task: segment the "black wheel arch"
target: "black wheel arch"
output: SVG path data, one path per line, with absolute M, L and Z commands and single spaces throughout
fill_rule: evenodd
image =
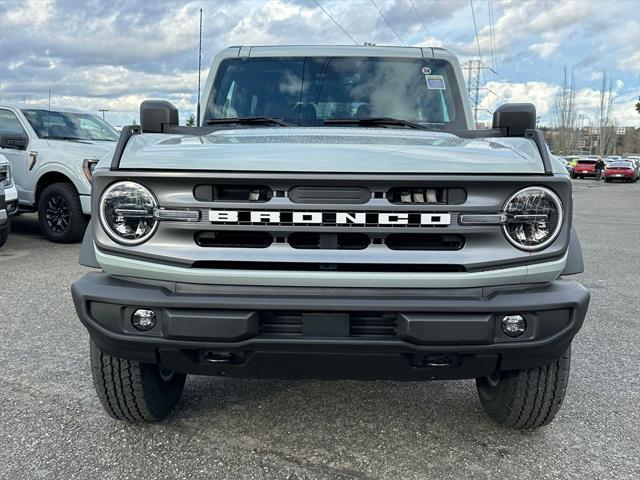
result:
M 50 185 L 57 183 L 67 183 L 73 186 L 77 193 L 79 194 L 76 186 L 70 178 L 66 175 L 60 172 L 52 171 L 53 172 L 48 172 L 42 175 L 38 180 L 35 191 L 34 203 L 37 207 L 39 200 L 40 196 L 45 189 Z

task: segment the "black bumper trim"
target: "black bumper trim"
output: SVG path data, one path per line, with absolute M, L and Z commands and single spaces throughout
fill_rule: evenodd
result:
M 115 356 L 151 363 L 160 363 L 172 370 L 190 373 L 241 376 L 304 376 L 319 377 L 420 379 L 425 378 L 468 378 L 491 374 L 495 369 L 506 370 L 526 368 L 551 362 L 566 350 L 583 323 L 589 300 L 589 292 L 574 281 L 560 280 L 542 285 L 485 289 L 410 290 L 398 289 L 336 289 L 267 287 L 220 288 L 217 293 L 175 293 L 196 287 L 148 285 L 111 277 L 103 273 L 88 273 L 73 284 L 72 291 L 77 313 L 95 342 L 105 351 Z M 259 311 L 284 310 L 309 312 L 395 312 L 399 321 L 395 336 L 344 337 L 266 336 L 259 334 Z M 127 321 L 135 307 L 158 308 L 160 324 L 168 319 L 168 324 L 144 334 L 135 331 Z M 533 327 L 522 339 L 508 339 L 499 329 L 499 314 L 521 313 L 527 316 Z M 208 321 L 222 318 L 232 334 L 213 338 L 217 327 L 212 329 Z M 202 356 L 208 352 L 222 352 L 230 354 L 227 363 L 209 362 Z M 447 367 L 432 367 L 428 359 L 435 355 L 452 359 Z M 229 322 L 230 313 L 247 325 L 246 329 Z M 456 331 L 470 326 L 477 330 L 477 336 L 466 331 L 456 337 Z M 178 326 L 177 321 L 194 321 L 192 329 L 185 323 Z M 107 305 L 101 314 L 95 309 Z

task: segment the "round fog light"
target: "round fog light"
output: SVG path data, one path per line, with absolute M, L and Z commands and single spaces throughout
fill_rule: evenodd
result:
M 523 316 L 519 315 L 509 315 L 503 317 L 502 322 L 502 329 L 504 333 L 508 336 L 513 337 L 517 337 L 521 335 L 525 332 L 526 328 L 526 322 Z
M 142 331 L 147 331 L 151 329 L 155 326 L 156 322 L 156 315 L 153 310 L 145 309 L 138 309 L 133 313 L 132 320 L 132 324 L 137 330 Z

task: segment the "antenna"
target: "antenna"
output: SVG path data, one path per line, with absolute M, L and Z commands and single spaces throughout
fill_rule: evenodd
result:
M 198 81 L 197 104 L 197 118 L 196 125 L 199 126 L 200 124 L 200 97 L 201 91 L 200 93 L 201 87 L 201 62 L 202 40 L 202 8 L 200 8 L 200 12 L 199 35 L 199 41 L 198 64 Z

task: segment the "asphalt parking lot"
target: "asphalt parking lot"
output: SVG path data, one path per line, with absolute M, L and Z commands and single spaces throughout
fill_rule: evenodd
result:
M 640 183 L 607 185 L 589 180 L 575 181 L 575 219 L 582 241 L 588 271 L 579 278 L 593 293 L 588 317 L 574 344 L 570 388 L 563 408 L 552 425 L 534 432 L 518 432 L 497 427 L 484 417 L 472 381 L 414 383 L 331 381 L 263 381 L 190 377 L 176 415 L 158 425 L 130 425 L 112 420 L 103 411 L 94 393 L 88 360 L 88 335 L 77 319 L 70 295 L 70 284 L 86 270 L 77 263 L 79 245 L 55 245 L 43 240 L 34 215 L 24 215 L 14 219 L 12 235 L 0 254 L 0 479 L 134 478 L 319 479 L 531 478 L 622 479 L 640 478 L 640 236 Z

